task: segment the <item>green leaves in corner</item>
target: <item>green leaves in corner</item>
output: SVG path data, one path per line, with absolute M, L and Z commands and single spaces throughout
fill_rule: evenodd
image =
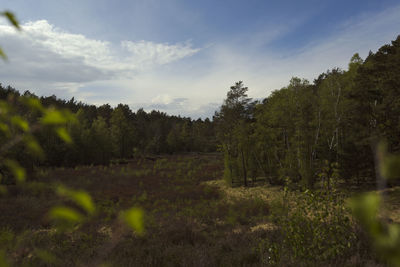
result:
M 7 60 L 7 57 L 3 50 L 0 48 L 0 56 L 3 60 Z
M 376 193 L 367 193 L 351 200 L 350 205 L 354 215 L 361 225 L 373 240 L 373 245 L 377 251 L 379 256 L 385 261 L 386 261 L 392 266 L 400 266 L 400 226 L 396 224 L 389 224 L 385 223 L 379 219 L 378 214 L 382 201 L 380 196 Z
M 15 178 L 17 182 L 24 182 L 26 178 L 26 174 L 25 170 L 17 161 L 9 159 L 5 159 L 4 161 L 4 165 L 9 169 Z
M 56 126 L 55 131 L 59 138 L 63 140 L 64 142 L 68 143 L 72 143 L 72 139 L 69 134 L 65 126 L 68 123 L 73 123 L 77 122 L 75 117 L 72 113 L 67 110 L 58 110 L 50 108 L 49 109 L 43 111 L 43 116 L 40 121 L 43 125 Z M 32 105 L 36 105 L 38 104 L 32 103 Z
M 21 30 L 21 28 L 18 21 L 13 13 L 9 11 L 3 11 L 5 12 L 0 12 L 0 16 L 2 16 L 6 18 L 16 29 Z M 3 50 L 0 47 L 0 56 L 3 60 L 7 60 L 7 57 Z
M 15 115 L 11 117 L 11 123 L 25 132 L 29 131 L 29 125 L 27 121 L 20 116 L 16 115 Z
M 400 156 L 398 155 L 394 155 L 388 152 L 387 143 L 385 142 L 380 142 L 378 146 L 377 147 L 377 153 L 379 160 L 379 170 L 382 177 L 383 178 L 387 180 L 392 180 L 398 178 L 400 178 Z
M 21 30 L 19 23 L 15 16 L 12 12 L 8 11 L 3 11 L 5 12 L 1 12 L 0 15 L 6 17 L 7 19 L 16 29 Z
M 76 225 L 77 224 L 82 222 L 84 217 L 78 212 L 72 208 L 64 206 L 56 206 L 51 209 L 49 213 L 49 218 L 55 222 L 57 226 L 61 229 L 67 229 L 72 227 Z
M 377 192 L 372 193 L 366 193 L 354 198 L 350 202 L 350 206 L 355 217 L 363 228 L 369 235 L 372 239 L 373 245 L 377 251 L 379 256 L 390 265 L 395 266 L 400 266 L 400 225 L 386 223 L 379 218 L 379 213 L 383 201 L 381 195 Z M 376 154 L 379 161 L 378 164 L 379 172 L 383 179 L 388 180 L 398 178 L 400 177 L 400 156 L 391 154 L 387 152 L 387 144 L 381 141 L 377 147 Z
M 79 206 L 84 210 L 88 213 L 86 214 L 92 215 L 95 211 L 95 206 L 90 195 L 86 192 L 81 190 L 72 190 L 67 188 L 63 186 L 59 186 L 57 189 L 57 194 L 60 196 L 65 197 L 72 201 Z
M 41 119 L 41 123 L 45 125 L 57 125 L 64 124 L 68 122 L 68 118 L 65 113 L 62 112 L 58 110 L 49 108 L 51 109 L 49 109 L 45 111 L 43 116 Z
M 382 229 L 382 225 L 377 219 L 379 208 L 381 204 L 381 199 L 379 195 L 375 193 L 367 193 L 354 198 L 350 202 L 350 207 L 352 210 L 353 214 L 366 230 L 374 236 L 378 235 Z
M 90 195 L 86 192 L 81 190 L 75 190 L 69 189 L 63 186 L 59 186 L 57 189 L 57 194 L 62 197 L 63 197 L 77 205 L 77 206 L 86 213 L 81 212 L 74 208 L 66 206 L 59 206 L 53 207 L 50 211 L 48 215 L 50 219 L 54 221 L 58 227 L 62 230 L 66 230 L 71 228 L 83 222 L 95 213 L 95 206 Z
M 143 220 L 144 216 L 142 209 L 135 207 L 132 208 L 121 213 L 121 217 L 122 221 L 135 231 L 135 232 L 139 234 L 143 234 L 144 232 L 144 224 Z

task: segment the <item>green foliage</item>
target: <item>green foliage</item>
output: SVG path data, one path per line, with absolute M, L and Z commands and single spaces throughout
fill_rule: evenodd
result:
M 0 48 L 0 56 L 3 60 L 7 60 L 7 57 L 3 50 Z
M 59 128 L 56 128 L 56 132 L 59 137 L 66 143 L 72 144 L 70 143 L 72 143 L 72 139 L 65 128 L 61 127 L 57 127 Z
M 328 195 L 322 192 L 315 192 L 307 191 L 301 194 L 291 193 L 272 207 L 271 215 L 274 222 L 280 227 L 276 236 L 265 240 L 260 243 L 260 249 L 264 256 L 267 265 L 292 265 L 300 262 L 305 265 L 311 265 L 335 262 L 340 265 L 353 254 L 357 254 L 357 237 L 350 219 L 349 213 L 345 208 L 344 201 L 344 197 L 339 195 Z M 343 262 L 339 261 L 343 258 Z
M 19 23 L 15 16 L 12 12 L 8 11 L 2 11 L 4 12 L 0 12 L 0 16 L 5 17 L 8 21 L 8 22 L 12 24 L 16 29 L 21 30 Z M 3 60 L 7 60 L 7 57 L 3 50 L 0 47 L 0 56 Z
M 49 211 L 48 218 L 55 222 L 56 226 L 61 230 L 69 230 L 93 216 L 95 212 L 95 206 L 90 196 L 87 192 L 80 190 L 74 190 L 67 188 L 64 186 L 58 186 L 56 191 L 59 196 L 63 197 L 72 202 L 87 214 L 84 214 L 76 209 L 72 207 L 64 206 L 55 206 Z
M 13 175 L 16 181 L 23 182 L 27 176 L 25 170 L 28 166 L 32 170 L 32 165 L 39 160 L 44 158 L 45 152 L 39 143 L 40 137 L 38 138 L 39 133 L 45 129 L 54 133 L 67 142 L 73 142 L 66 129 L 66 124 L 76 122 L 72 113 L 68 111 L 59 112 L 51 108 L 46 108 L 38 101 L 27 96 L 21 96 L 9 94 L 7 100 L 0 100 L 0 134 L 2 138 L 0 142 L 0 168 L 3 172 L 6 167 Z M 13 179 L 7 173 L 3 173 L 3 181 L 8 183 Z M 36 116 L 31 119 L 27 114 Z M 57 114 L 55 117 L 50 114 Z M 25 109 L 25 113 L 20 111 Z
M 8 11 L 5 11 L 0 13 L 0 16 L 2 16 L 6 17 L 9 22 L 16 28 L 19 30 L 20 30 L 20 28 L 19 23 L 15 17 L 15 16 L 12 12 Z
M 143 216 L 143 212 L 142 209 L 134 207 L 128 210 L 124 211 L 121 215 L 122 220 L 137 233 L 139 234 L 143 234 L 144 232 Z
M 3 163 L 3 164 L 9 168 L 9 169 L 13 174 L 15 178 L 18 182 L 24 182 L 26 178 L 26 173 L 24 168 L 16 161 L 9 159 L 5 159 Z
M 382 196 L 377 193 L 365 193 L 351 200 L 350 205 L 354 215 L 371 238 L 374 247 L 383 261 L 388 263 L 393 266 L 400 266 L 400 225 L 386 223 L 379 217 L 383 202 Z M 379 160 L 378 165 L 379 163 L 378 171 L 382 177 L 384 179 L 388 180 L 399 177 L 398 166 L 396 165 L 400 162 L 400 157 L 395 155 L 387 154 L 387 143 L 381 142 L 378 146 L 376 154 Z
M 55 221 L 55 222 L 59 228 L 59 229 L 64 230 L 69 229 L 77 225 L 77 224 L 82 222 L 84 218 L 79 212 L 72 208 L 64 206 L 56 206 L 51 209 L 48 216 L 51 220 Z
M 63 186 L 58 186 L 57 191 L 58 195 L 69 198 L 71 200 L 86 211 L 88 215 L 92 215 L 95 211 L 95 207 L 93 202 L 89 194 L 84 191 L 80 190 L 78 191 L 69 189 Z
M 396 224 L 388 224 L 379 219 L 379 212 L 382 202 L 381 197 L 375 193 L 368 194 L 365 194 L 353 199 L 350 205 L 353 211 L 354 216 L 355 216 L 372 239 L 372 243 L 378 254 L 383 261 L 388 263 L 393 266 L 400 266 L 400 226 Z
M 243 82 L 239 80 L 235 85 L 231 87 L 224 102 L 219 111 L 215 113 L 214 119 L 217 126 L 217 136 L 222 145 L 225 155 L 225 170 L 224 174 L 225 180 L 230 181 L 232 185 L 242 184 L 247 186 L 248 180 L 248 172 L 247 167 L 248 163 L 249 145 L 248 140 L 250 116 L 253 105 L 250 98 L 248 98 L 246 93 L 248 88 L 244 86 Z
M 343 179 L 349 184 L 362 181 L 371 182 L 375 181 L 374 156 L 374 143 L 382 138 L 387 138 L 389 152 L 400 152 L 398 138 L 400 131 L 398 116 L 400 110 L 398 89 L 399 85 L 400 62 L 399 58 L 400 36 L 392 44 L 381 47 L 375 54 L 371 53 L 364 62 L 357 53 L 350 59 L 348 71 L 335 68 L 322 74 L 311 84 L 306 80 L 295 77 L 291 79 L 288 86 L 275 91 L 261 102 L 251 103 L 246 94 L 248 88 L 239 82 L 232 86 L 223 104 L 214 117 L 217 128 L 217 135 L 225 154 L 225 177 L 235 185 L 247 185 L 247 179 L 261 176 L 271 184 L 281 184 L 286 176 L 302 188 L 312 188 L 323 179 L 329 188 L 331 174 L 336 180 Z M 386 159 L 387 168 L 393 169 L 392 174 L 397 173 L 398 160 L 394 157 Z M 326 169 L 326 162 L 338 164 Z

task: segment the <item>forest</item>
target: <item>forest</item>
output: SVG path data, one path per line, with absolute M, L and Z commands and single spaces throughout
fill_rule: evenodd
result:
M 247 94 L 249 89 L 243 81 L 234 82 L 213 118 L 202 120 L 170 115 L 159 111 L 132 110 L 125 103 L 113 107 L 108 104 L 97 106 L 50 96 L 38 96 L 29 91 L 19 92 L 17 88 L 0 84 L 0 266 L 387 266 L 400 266 L 400 186 L 400 72 L 400 35 L 363 59 L 357 53 L 350 59 L 347 69 L 331 68 L 311 81 L 294 76 L 286 86 L 261 99 L 253 100 Z

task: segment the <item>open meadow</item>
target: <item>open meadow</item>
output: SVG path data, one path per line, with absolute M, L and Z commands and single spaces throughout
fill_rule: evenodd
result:
M 8 194 L 0 198 L 0 246 L 6 249 L 9 261 L 17 266 L 101 266 L 192 266 L 246 266 L 291 265 L 295 263 L 310 265 L 323 262 L 329 265 L 355 265 L 374 264 L 374 257 L 370 252 L 366 239 L 352 221 L 351 217 L 343 204 L 349 194 L 316 195 L 286 190 L 282 187 L 265 185 L 261 180 L 256 186 L 232 188 L 221 179 L 223 172 L 223 162 L 220 154 L 194 154 L 146 157 L 115 163 L 108 166 L 84 166 L 72 168 L 40 169 L 33 182 L 20 186 L 10 186 Z M 62 184 L 71 188 L 83 189 L 93 197 L 96 207 L 95 215 L 73 230 L 59 233 L 48 218 L 48 211 L 53 206 L 61 204 L 75 205 L 55 195 L 53 187 Z M 124 227 L 118 220 L 119 211 L 133 206 L 143 208 L 145 232 L 139 235 Z M 400 199 L 399 188 L 391 188 L 388 193 L 390 206 L 389 213 L 394 221 L 399 220 L 398 204 Z

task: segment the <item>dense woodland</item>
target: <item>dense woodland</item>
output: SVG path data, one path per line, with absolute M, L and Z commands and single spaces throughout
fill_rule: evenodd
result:
M 346 70 L 335 68 L 322 74 L 311 83 L 304 79 L 292 78 L 288 86 L 275 91 L 261 102 L 256 102 L 247 97 L 247 87 L 241 82 L 237 82 L 230 90 L 220 109 L 214 117 L 218 138 L 223 147 L 225 158 L 225 178 L 233 184 L 248 185 L 252 178 L 265 177 L 270 184 L 282 184 L 287 180 L 302 187 L 312 187 L 319 181 L 324 183 L 329 189 L 331 175 L 339 176 L 347 182 L 365 183 L 375 181 L 374 157 L 377 144 L 381 141 L 387 142 L 389 152 L 395 153 L 400 151 L 400 37 L 390 44 L 382 46 L 375 54 L 371 52 L 364 61 L 357 53 L 352 57 Z
M 27 167 L 35 165 L 58 166 L 68 166 L 98 164 L 107 164 L 113 159 L 131 158 L 135 156 L 150 154 L 166 154 L 198 151 L 203 152 L 211 152 L 216 150 L 216 142 L 213 123 L 209 119 L 201 120 L 193 120 L 176 116 L 171 116 L 159 111 L 146 112 L 141 108 L 135 113 L 126 105 L 120 104 L 114 108 L 107 104 L 98 107 L 78 102 L 73 98 L 68 101 L 60 99 L 55 96 L 39 97 L 27 91 L 22 94 L 10 86 L 4 87 L 0 86 L 0 99 L 8 101 L 15 108 L 15 112 L 22 115 L 31 124 L 36 124 L 41 113 L 35 113 L 19 100 L 26 97 L 39 99 L 44 107 L 52 107 L 62 110 L 67 110 L 74 114 L 78 123 L 70 123 L 66 126 L 74 144 L 66 144 L 50 129 L 44 129 L 35 133 L 36 138 L 43 147 L 45 158 L 41 160 L 31 156 L 23 144 L 10 151 L 14 159 L 15 157 Z
M 400 36 L 390 44 L 382 46 L 375 54 L 371 52 L 364 61 L 356 53 L 350 60 L 348 70 L 335 68 L 322 74 L 312 82 L 295 77 L 291 79 L 289 85 L 273 93 L 261 101 L 254 101 L 247 97 L 247 88 L 241 80 L 231 87 L 221 107 L 215 114 L 212 121 L 171 116 L 159 111 L 146 112 L 142 109 L 134 112 L 126 105 L 120 104 L 114 108 L 107 104 L 100 106 L 88 105 L 73 99 L 66 101 L 53 96 L 39 98 L 28 91 L 21 94 L 13 88 L 0 86 L 0 99 L 8 101 L 31 124 L 35 124 L 39 116 L 19 102 L 20 97 L 38 98 L 44 106 L 68 110 L 76 116 L 78 122 L 66 125 L 74 144 L 65 144 L 50 130 L 43 129 L 34 133 L 44 150 L 46 158 L 31 157 L 23 143 L 9 151 L 10 157 L 18 159 L 28 169 L 35 165 L 58 166 L 72 166 L 86 164 L 106 164 L 117 158 L 131 158 L 138 155 L 189 152 L 212 152 L 217 150 L 217 141 L 225 156 L 225 179 L 234 185 L 247 185 L 261 176 L 271 184 L 282 184 L 287 180 L 303 187 L 313 187 L 319 180 L 330 186 L 330 178 L 334 172 L 347 181 L 361 183 L 375 181 L 374 154 L 377 142 L 384 140 L 388 143 L 389 152 L 398 152 L 400 148 L 399 136 L 400 132 L 399 116 L 400 112 Z

